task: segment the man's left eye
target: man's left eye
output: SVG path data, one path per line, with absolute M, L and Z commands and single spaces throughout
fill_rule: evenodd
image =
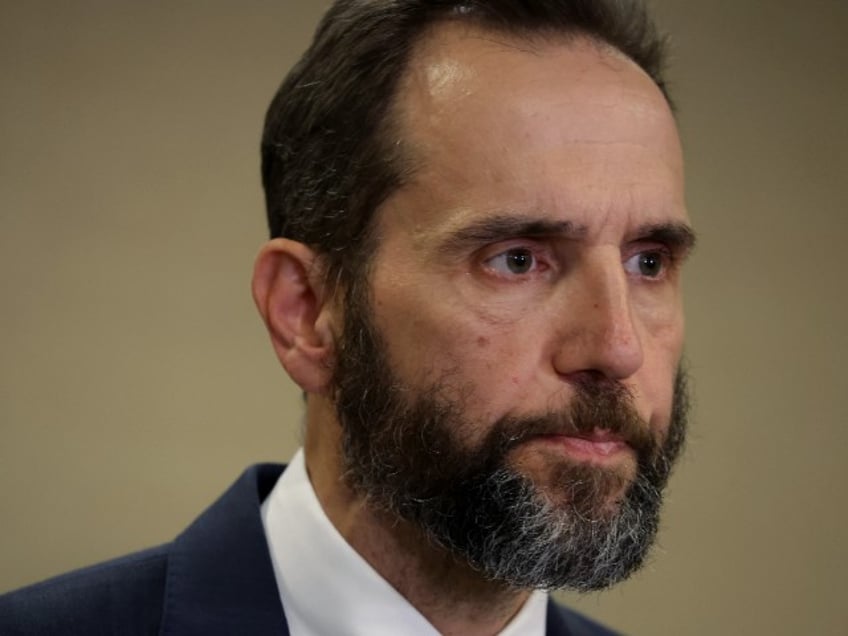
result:
M 667 258 L 666 254 L 659 250 L 652 250 L 638 253 L 626 260 L 624 265 L 627 272 L 647 278 L 657 278 L 663 275 L 665 271 L 667 263 Z
M 526 248 L 514 248 L 498 254 L 487 261 L 488 266 L 496 272 L 500 274 L 509 275 L 521 275 L 526 274 L 532 271 L 536 265 L 536 259 L 532 251 Z

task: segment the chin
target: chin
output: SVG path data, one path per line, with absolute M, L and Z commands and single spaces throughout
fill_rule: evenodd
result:
M 528 461 L 518 461 L 512 465 L 513 469 L 535 485 L 536 492 L 555 507 L 561 510 L 571 509 L 581 515 L 599 520 L 612 518 L 619 512 L 621 505 L 636 478 L 637 466 L 635 460 L 627 460 L 613 463 L 609 462 L 576 461 L 570 458 L 553 457 Z

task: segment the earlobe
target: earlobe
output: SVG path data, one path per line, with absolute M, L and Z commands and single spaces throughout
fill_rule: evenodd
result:
M 307 393 L 324 393 L 329 385 L 332 372 L 332 355 L 334 347 L 330 304 L 325 297 L 318 257 L 310 248 L 299 242 L 278 238 L 270 241 L 261 249 L 255 263 L 252 286 L 254 300 L 271 338 L 275 351 L 283 366 L 295 382 Z

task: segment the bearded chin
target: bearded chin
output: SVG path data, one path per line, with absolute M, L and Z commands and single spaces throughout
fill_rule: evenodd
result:
M 664 441 L 643 435 L 649 426 L 638 419 L 626 392 L 604 380 L 580 387 L 566 414 L 549 414 L 529 419 L 507 419 L 494 423 L 482 444 L 471 450 L 455 434 L 475 425 L 465 419 L 462 400 L 448 398 L 447 386 L 437 383 L 415 392 L 400 385 L 388 362 L 385 347 L 373 325 L 368 305 L 360 299 L 349 299 L 346 323 L 335 370 L 333 395 L 342 431 L 346 482 L 375 508 L 414 524 L 429 541 L 466 563 L 485 578 L 516 588 L 600 590 L 626 578 L 642 564 L 657 534 L 663 489 L 684 442 L 688 407 L 685 372 L 677 369 L 670 425 Z M 618 431 L 644 432 L 636 448 L 637 466 L 634 478 L 609 468 L 562 459 L 541 485 L 509 464 L 510 451 L 526 437 L 562 426 L 565 419 L 572 426 L 593 426 L 600 421 Z

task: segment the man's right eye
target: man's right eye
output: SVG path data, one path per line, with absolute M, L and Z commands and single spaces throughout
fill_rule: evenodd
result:
M 537 260 L 531 249 L 520 247 L 510 249 L 500 253 L 486 260 L 486 265 L 498 274 L 508 276 L 519 276 L 529 273 L 538 267 Z

